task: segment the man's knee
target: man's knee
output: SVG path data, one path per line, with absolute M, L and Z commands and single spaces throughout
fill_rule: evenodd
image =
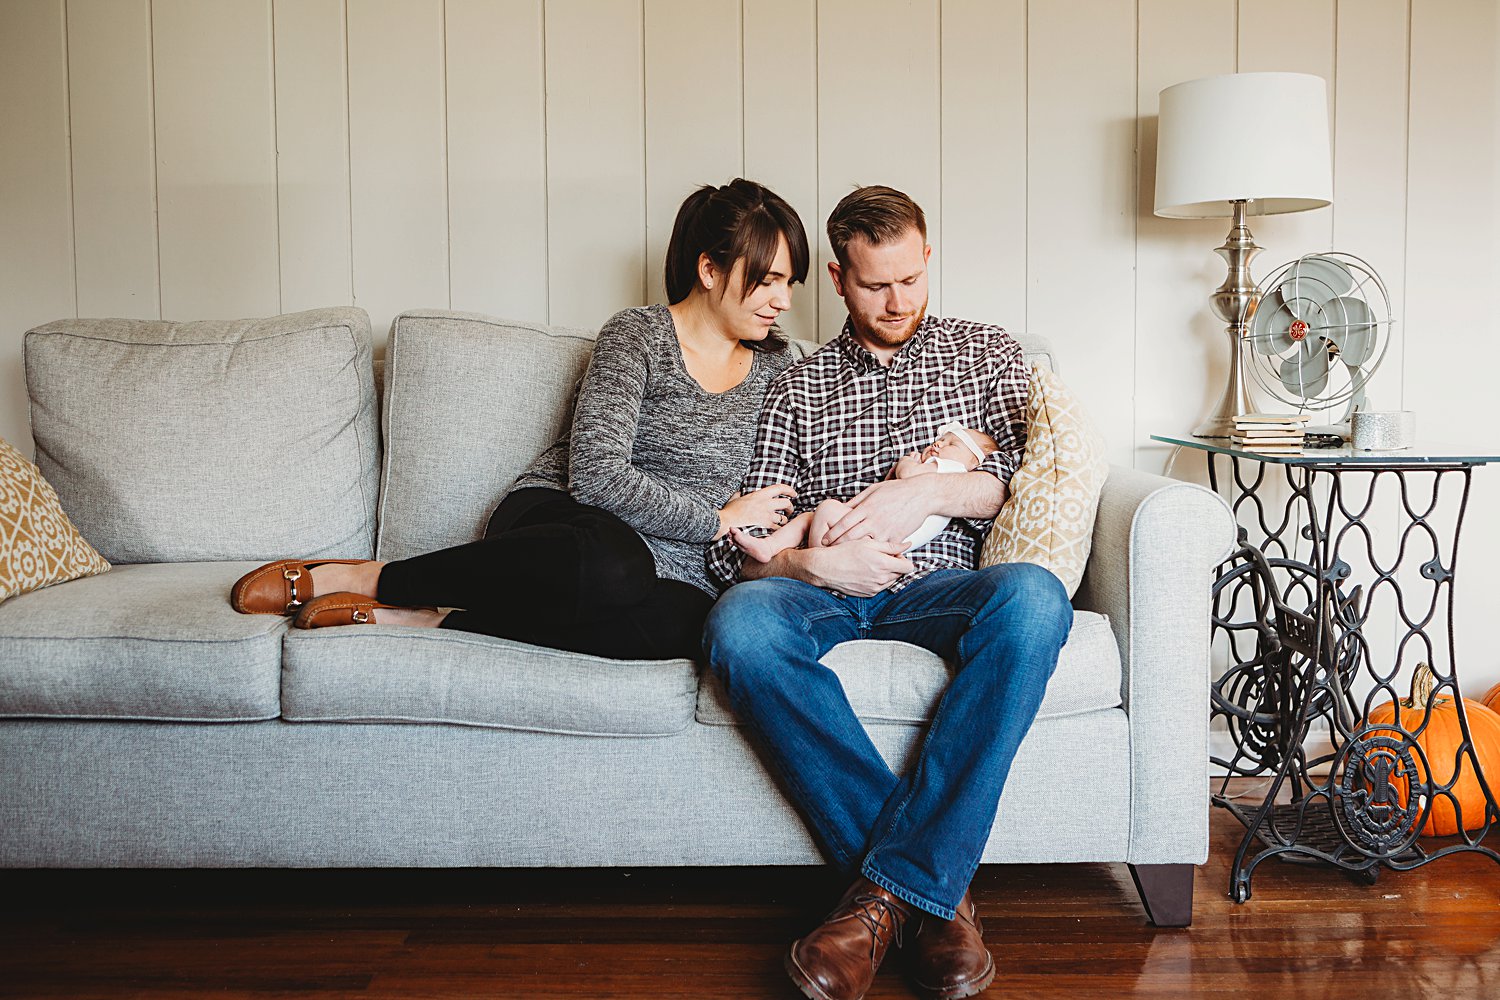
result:
M 1072 606 L 1063 584 L 1053 572 L 1037 565 L 1025 562 L 1000 564 L 977 571 L 991 588 L 984 610 L 1012 622 L 1023 621 L 1029 626 L 1054 635 L 1059 642 L 1065 640 L 1072 625 Z
M 712 664 L 741 660 L 745 652 L 764 649 L 776 634 L 796 627 L 793 621 L 794 607 L 786 593 L 795 582 L 780 578 L 768 578 L 736 584 L 724 593 L 715 604 L 706 621 L 704 645 Z

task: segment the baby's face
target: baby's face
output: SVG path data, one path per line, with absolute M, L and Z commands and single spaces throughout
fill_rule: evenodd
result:
M 959 463 L 968 470 L 973 470 L 978 466 L 980 459 L 955 433 L 948 432 L 938 438 L 921 453 L 922 462 L 935 458 L 948 459 Z M 980 446 L 984 447 L 984 441 L 979 439 Z

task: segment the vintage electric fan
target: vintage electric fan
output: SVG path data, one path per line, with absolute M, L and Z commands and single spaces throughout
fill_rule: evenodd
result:
M 1365 261 L 1347 253 L 1327 252 L 1303 256 L 1276 269 L 1260 284 L 1259 299 L 1247 319 L 1245 360 L 1253 380 L 1270 397 L 1300 412 L 1317 411 L 1333 417 L 1330 427 L 1309 428 L 1309 432 L 1336 433 L 1348 440 L 1352 412 L 1369 408 L 1365 388 L 1387 351 L 1392 315 L 1389 296 L 1383 281 Z

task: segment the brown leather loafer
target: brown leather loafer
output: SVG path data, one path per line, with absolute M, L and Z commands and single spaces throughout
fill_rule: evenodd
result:
M 911 911 L 908 904 L 866 878 L 860 877 L 843 896 L 834 910 L 817 929 L 791 945 L 784 962 L 788 975 L 803 993 L 814 1000 L 859 1000 L 868 989 L 890 945 L 899 942 L 901 931 Z
M 381 603 L 367 596 L 350 592 L 335 592 L 315 598 L 303 605 L 297 613 L 293 623 L 296 628 L 308 629 L 357 624 L 377 624 L 375 613 L 378 609 L 394 609 L 398 606 Z
M 370 560 L 328 559 L 309 561 L 284 559 L 262 565 L 239 579 L 232 588 L 230 598 L 232 607 L 241 614 L 267 614 L 292 615 L 313 596 L 310 573 L 312 567 L 327 564 L 359 564 Z
M 927 1000 L 955 1000 L 976 995 L 986 989 L 995 977 L 994 960 L 982 942 L 982 924 L 971 896 L 967 891 L 958 906 L 956 919 L 947 921 L 928 913 L 920 913 L 914 935 L 910 935 L 906 949 L 909 975 L 920 994 Z

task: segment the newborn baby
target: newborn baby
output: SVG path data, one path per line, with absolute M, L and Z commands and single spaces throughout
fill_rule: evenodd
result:
M 998 443 L 981 431 L 950 422 L 939 428 L 938 437 L 919 454 L 914 452 L 900 459 L 886 477 L 901 479 L 935 473 L 961 473 L 974 470 L 986 455 L 999 450 Z M 740 527 L 730 528 L 730 535 L 737 546 L 758 562 L 768 562 L 778 553 L 787 549 L 822 545 L 830 526 L 838 521 L 850 508 L 845 502 L 830 498 L 819 504 L 815 510 L 803 512 L 765 538 L 756 538 Z M 942 515 L 931 515 L 906 539 L 907 551 L 932 541 L 948 524 L 951 519 Z

